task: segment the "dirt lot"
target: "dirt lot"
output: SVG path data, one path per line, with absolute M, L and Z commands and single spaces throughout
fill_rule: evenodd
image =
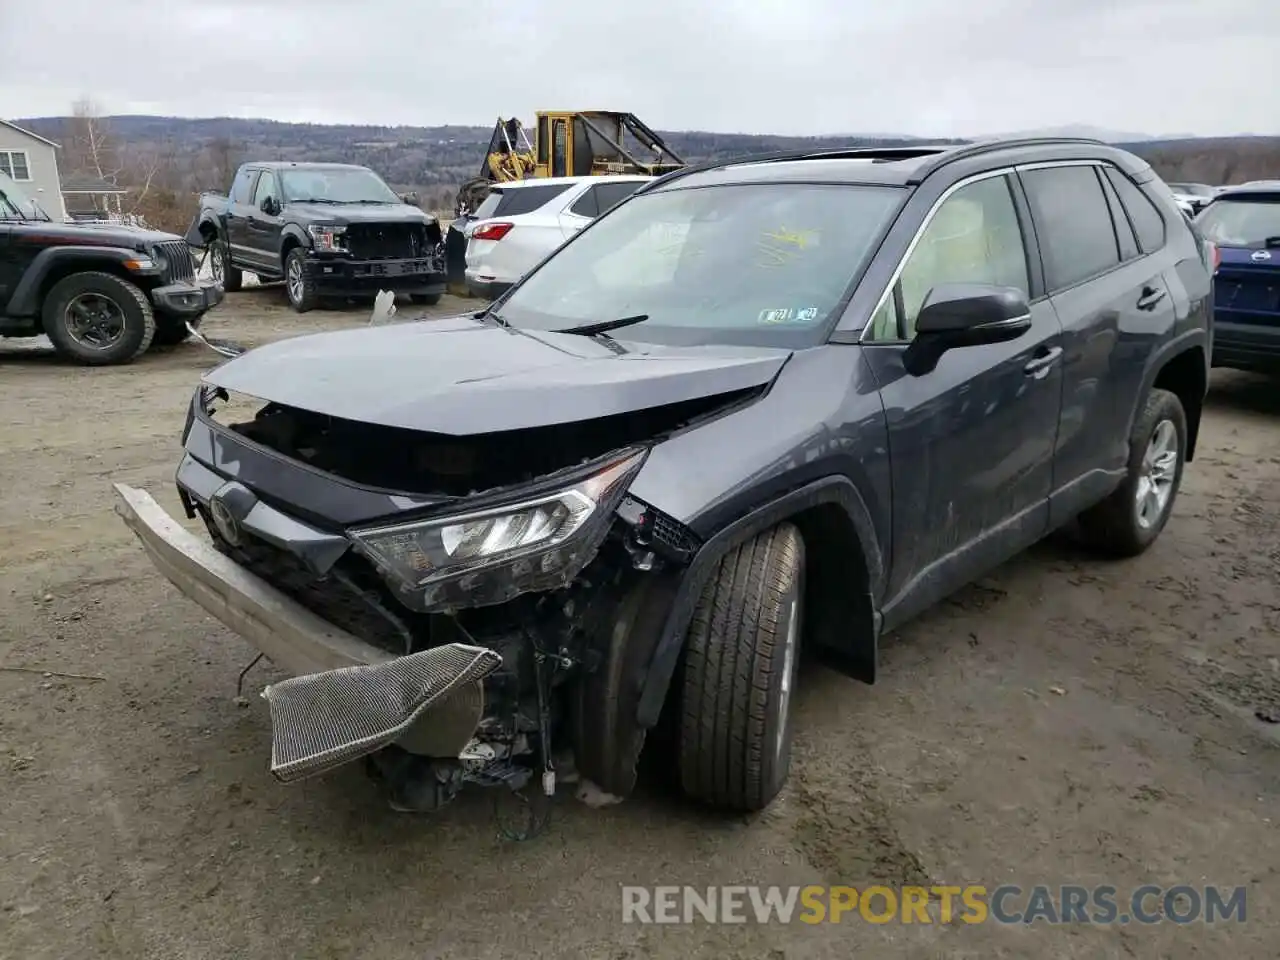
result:
M 234 683 L 251 650 L 157 576 L 112 509 L 111 480 L 146 486 L 177 511 L 171 480 L 186 403 L 195 380 L 217 358 L 195 344 L 120 369 L 88 370 L 64 366 L 46 353 L 0 346 L 0 882 L 0 956 L 7 958 L 303 958 L 552 957 L 651 958 L 1276 957 L 1280 934 L 1280 737 L 1280 671 L 1280 393 L 1276 383 L 1241 375 L 1216 375 L 1200 447 L 1167 532 L 1143 559 L 1108 566 L 1047 543 L 941 606 L 886 645 L 882 682 L 870 688 L 813 666 L 801 677 L 797 758 L 786 793 L 762 817 L 724 820 L 694 811 L 654 787 L 624 805 L 594 812 L 565 795 L 547 834 L 522 844 L 498 839 L 487 794 L 468 794 L 435 820 L 386 812 L 358 768 L 288 788 L 269 777 L 266 703 L 235 704 Z M 1123 893 L 1145 883 L 1246 885 L 1246 924 L 1127 926 L 872 925 L 854 917 L 839 925 L 623 925 L 620 884 L 1111 884 Z M 209 333 L 251 343 L 362 322 L 367 311 L 290 314 L 278 288 L 234 294 L 209 320 Z M 273 677 L 260 667 L 254 690 Z

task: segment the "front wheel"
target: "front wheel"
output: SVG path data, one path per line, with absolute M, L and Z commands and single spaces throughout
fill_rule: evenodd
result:
M 221 284 L 226 292 L 237 292 L 242 289 L 243 281 L 243 272 L 231 264 L 228 245 L 224 239 L 216 238 L 209 243 L 209 254 L 211 275 L 214 281 Z
M 415 305 L 432 306 L 438 305 L 442 297 L 438 292 L 434 294 L 412 294 L 410 300 Z
M 116 275 L 94 271 L 87 271 L 70 275 L 55 284 L 46 297 L 42 314 L 44 331 L 57 351 L 71 360 L 88 365 L 107 365 L 129 363 L 148 350 L 155 333 L 155 320 L 148 298 L 136 285 Z
M 683 683 L 679 750 L 682 787 L 689 796 L 720 807 L 745 811 L 758 811 L 770 803 L 785 783 L 790 765 L 792 736 L 791 703 L 797 669 L 802 626 L 804 571 L 804 542 L 797 527 L 784 522 L 737 547 L 721 560 L 696 607 L 688 633 Z
M 284 270 L 286 292 L 291 306 L 295 312 L 302 313 L 308 312 L 317 306 L 319 298 L 316 292 L 314 280 L 308 275 L 306 268 L 306 251 L 301 247 L 293 247 L 285 257 Z
M 1179 489 L 1185 461 L 1188 434 L 1185 411 L 1178 397 L 1169 391 L 1153 389 L 1149 394 L 1131 432 L 1126 479 L 1109 497 L 1079 516 L 1079 530 L 1086 543 L 1111 556 L 1132 557 L 1144 552 L 1157 538 L 1167 522 Z

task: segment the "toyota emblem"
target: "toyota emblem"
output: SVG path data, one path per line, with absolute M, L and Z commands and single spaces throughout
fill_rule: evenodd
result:
M 211 500 L 209 507 L 212 520 L 218 531 L 225 541 L 232 546 L 239 546 L 241 541 L 239 524 L 219 495 L 215 494 Z
M 1267 250 L 1264 249 L 1255 251 L 1251 256 L 1251 260 L 1255 262 L 1263 262 L 1271 259 L 1271 253 Z

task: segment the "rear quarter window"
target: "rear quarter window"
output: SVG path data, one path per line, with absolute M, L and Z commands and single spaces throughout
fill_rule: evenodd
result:
M 525 186 L 504 191 L 495 211 L 488 216 L 508 217 L 531 213 L 563 193 L 568 189 L 568 184 Z
M 1142 253 L 1149 254 L 1161 249 L 1165 244 L 1167 239 L 1165 221 L 1159 210 L 1143 190 L 1118 169 L 1107 166 L 1105 174 L 1116 192 L 1134 230 Z

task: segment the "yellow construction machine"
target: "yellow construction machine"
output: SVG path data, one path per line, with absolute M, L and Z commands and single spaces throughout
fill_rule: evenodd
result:
M 532 143 L 519 119 L 498 119 L 479 175 L 461 186 L 455 206 L 455 216 L 460 217 L 475 210 L 487 195 L 493 184 L 535 177 L 592 176 L 615 174 L 644 174 L 656 176 L 684 167 L 686 163 L 673 152 L 663 139 L 632 114 L 613 111 L 539 111 L 534 139 Z

